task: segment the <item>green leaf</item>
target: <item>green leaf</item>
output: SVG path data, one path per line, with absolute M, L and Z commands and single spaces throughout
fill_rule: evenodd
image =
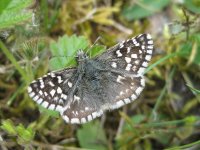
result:
M 2 129 L 12 135 L 16 135 L 17 133 L 15 129 L 15 127 L 12 121 L 10 120 L 6 120 L 2 122 L 1 129 Z
M 6 120 L 2 122 L 1 129 L 2 129 L 8 133 L 9 134 L 13 136 L 17 136 L 17 140 L 19 144 L 23 145 L 23 144 L 28 142 L 32 140 L 33 140 L 33 139 L 35 135 L 35 131 L 32 131 L 34 130 L 30 127 L 26 128 L 21 124 L 20 124 L 17 126 L 15 126 L 11 120 Z
M 198 90 L 195 88 L 189 85 L 187 85 L 190 89 L 191 91 L 197 94 L 200 94 L 200 90 Z
M 190 42 L 188 42 L 186 43 L 181 46 L 179 56 L 183 57 L 187 59 L 189 58 L 192 52 L 193 48 L 193 44 Z M 193 53 L 193 60 L 192 58 L 193 63 L 198 64 L 200 64 L 200 44 L 198 44 L 195 51 L 195 56 Z
M 38 105 L 40 112 L 45 113 L 51 116 L 55 117 L 59 117 L 59 112 L 58 111 L 50 110 L 45 108 L 40 105 Z
M 89 57 L 95 57 L 95 56 L 100 54 L 101 53 L 105 50 L 105 46 L 99 45 L 95 45 L 88 49 L 87 48 L 89 44 L 88 40 L 86 40 L 86 38 L 82 36 L 71 35 L 70 37 L 66 35 L 64 36 L 59 38 L 58 41 L 59 42 L 52 42 L 50 45 L 50 49 L 52 54 L 52 58 L 50 60 L 50 69 L 53 70 L 58 70 L 63 68 L 75 66 L 76 64 L 76 60 L 75 58 L 77 51 L 81 49 L 86 52 L 91 56 Z
M 30 141 L 34 138 L 35 132 L 31 129 L 33 128 L 27 128 L 27 129 L 21 124 L 19 125 L 18 125 L 16 129 L 20 138 L 23 139 L 24 142 Z
M 130 118 L 131 123 L 135 125 L 135 124 L 139 124 L 140 123 L 146 119 L 146 116 L 139 114 L 137 115 L 136 115 Z M 132 128 L 129 123 L 130 122 L 126 122 L 124 128 L 124 130 L 131 130 Z
M 99 121 L 97 120 L 83 125 L 81 129 L 78 130 L 77 135 L 79 142 L 81 147 L 90 149 L 101 150 L 105 150 L 107 146 L 107 141 L 106 137 L 105 132 L 102 128 Z
M 184 6 L 191 11 L 195 13 L 200 13 L 200 1 L 198 0 L 184 0 Z
M 21 23 L 30 19 L 31 19 L 32 15 L 32 13 L 31 9 L 25 9 L 28 7 L 32 4 L 33 4 L 33 0 L 1 0 L 0 3 L 0 30 L 6 28 L 12 27 L 17 24 L 21 24 Z
M 92 57 L 94 57 L 100 54 L 105 51 L 106 47 L 102 45 L 95 45 L 89 49 L 90 55 Z
M 50 63 L 50 69 L 52 70 L 56 70 L 61 69 L 67 67 L 76 65 L 75 57 L 77 52 L 79 49 L 83 49 L 84 50 L 89 45 L 88 42 L 85 37 L 81 36 L 77 37 L 78 36 L 74 35 L 70 37 L 66 35 L 64 36 L 59 38 L 58 41 L 59 42 L 52 42 L 50 45 L 50 49 L 53 57 L 51 58 Z
M 136 4 L 132 6 L 128 6 L 123 9 L 122 14 L 126 19 L 130 21 L 132 20 L 144 18 L 150 16 L 155 13 L 161 10 L 166 6 L 169 4 L 170 0 L 140 0 L 134 3 Z

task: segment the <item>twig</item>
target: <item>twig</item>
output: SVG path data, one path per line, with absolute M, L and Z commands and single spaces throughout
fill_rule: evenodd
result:
M 120 24 L 114 21 L 114 22 L 113 26 L 119 30 L 127 34 L 132 34 L 133 32 L 131 29 L 127 28 Z
M 116 138 L 120 137 L 119 136 L 122 132 L 122 131 L 125 121 L 123 117 L 121 117 L 120 120 L 118 128 L 116 135 Z M 123 108 L 123 112 L 126 113 L 127 113 L 127 106 L 124 106 Z

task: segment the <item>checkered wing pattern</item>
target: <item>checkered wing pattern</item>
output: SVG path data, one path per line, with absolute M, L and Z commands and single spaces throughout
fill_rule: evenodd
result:
M 143 89 L 145 84 L 143 77 L 128 77 L 114 73 L 109 72 L 109 76 L 108 73 L 100 73 L 101 79 L 102 80 L 93 80 L 93 81 L 86 79 L 88 78 L 83 78 L 80 83 L 80 86 L 76 87 L 74 94 L 73 100 L 63 109 L 62 117 L 64 118 L 66 122 L 75 123 L 84 123 L 92 120 L 102 115 L 104 111 L 109 110 L 111 110 L 119 108 L 122 106 L 131 102 L 137 98 Z
M 57 111 L 62 112 L 63 110 L 63 108 L 67 100 L 67 96 L 70 91 L 69 89 L 72 87 L 72 83 L 69 81 L 68 80 L 72 78 L 74 73 L 75 71 L 76 73 L 76 69 L 64 69 L 64 70 L 56 72 L 51 72 L 36 80 L 35 80 L 29 85 L 28 90 L 29 96 L 37 103 L 48 109 Z
M 140 94 L 144 88 L 145 84 L 144 77 L 143 78 L 144 71 L 148 64 L 151 58 L 153 50 L 153 40 L 149 34 L 142 34 L 122 42 L 112 47 L 101 55 L 90 60 L 82 51 L 78 52 L 78 64 L 77 68 L 71 68 L 49 73 L 41 78 L 32 82 L 28 88 L 28 92 L 31 98 L 39 104 L 48 109 L 59 111 L 64 120 L 69 123 L 85 123 L 94 119 L 102 115 L 104 111 L 116 109 L 135 100 Z
M 153 42 L 152 38 L 150 34 L 141 34 L 137 36 L 122 42 L 110 48 L 110 49 L 100 56 L 95 59 L 99 60 L 103 60 L 108 63 L 107 66 L 109 66 L 114 70 L 120 72 L 120 71 L 126 74 L 127 75 L 135 75 L 139 76 L 144 74 L 144 71 L 148 65 L 149 61 L 151 60 L 153 49 Z

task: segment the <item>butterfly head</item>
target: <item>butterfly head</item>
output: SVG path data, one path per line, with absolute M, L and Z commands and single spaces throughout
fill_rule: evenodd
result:
M 79 50 L 78 50 L 76 58 L 77 58 L 77 60 L 79 63 L 82 62 L 88 58 L 89 57 L 85 54 L 87 53 L 83 53 L 85 52 L 81 49 Z

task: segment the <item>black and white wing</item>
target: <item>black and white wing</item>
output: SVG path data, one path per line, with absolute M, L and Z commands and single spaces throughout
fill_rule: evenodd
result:
M 69 123 L 76 123 L 78 124 L 90 121 L 97 117 L 101 116 L 105 110 L 110 110 L 118 108 L 133 101 L 139 96 L 145 85 L 145 82 L 143 77 L 144 71 L 148 64 L 151 58 L 153 49 L 153 40 L 149 34 L 142 34 L 131 39 L 122 42 L 111 48 L 99 56 L 89 61 L 85 66 L 85 72 L 80 73 L 75 69 L 71 68 L 56 72 L 52 72 L 35 81 L 32 82 L 28 88 L 28 92 L 31 98 L 39 104 L 48 109 L 59 111 L 64 120 Z
M 106 64 L 112 68 L 110 69 L 114 69 L 120 71 L 121 71 L 128 75 L 128 74 L 137 75 L 139 76 L 144 74 L 145 69 L 147 68 L 148 64 L 151 59 L 153 50 L 153 42 L 152 38 L 150 34 L 140 34 L 140 35 L 119 43 L 116 45 L 112 47 L 107 51 L 103 53 L 103 54 L 96 58 L 98 60 L 104 60 L 109 64 Z
M 72 102 L 68 105 L 66 105 L 61 114 L 65 121 L 69 123 L 76 124 L 85 123 L 90 121 L 102 115 L 104 111 L 116 109 L 122 106 L 131 102 L 137 98 L 144 87 L 144 79 L 141 77 L 130 78 L 130 77 L 121 76 L 117 74 L 112 74 L 111 76 L 107 76 L 107 73 L 105 77 L 101 76 L 101 80 L 91 80 L 83 79 L 81 83 L 79 84 L 82 86 L 77 87 L 76 91 L 74 94 L 74 98 Z
M 144 71 L 148 64 L 151 58 L 153 49 L 153 42 L 151 36 L 148 34 L 142 34 L 126 41 L 122 42 L 111 48 L 107 51 L 101 55 L 97 57 L 91 62 L 94 68 L 100 68 L 91 73 L 87 73 L 87 71 L 90 71 L 91 66 L 87 66 L 86 74 L 90 74 L 90 78 L 84 77 L 81 81 L 79 85 L 76 89 L 74 95 L 74 99 L 72 103 L 65 108 L 62 114 L 63 118 L 68 122 L 73 123 L 84 123 L 92 120 L 102 115 L 104 111 L 116 109 L 135 100 L 140 94 L 144 88 L 145 84 L 143 75 Z
M 35 80 L 29 85 L 28 90 L 29 96 L 37 103 L 48 109 L 57 111 L 62 112 L 63 110 L 63 108 L 67 100 L 68 95 L 72 86 L 72 82 L 70 82 L 71 79 L 73 75 L 76 71 L 76 69 L 63 69 L 65 70 L 55 72 L 51 72 L 36 80 Z

